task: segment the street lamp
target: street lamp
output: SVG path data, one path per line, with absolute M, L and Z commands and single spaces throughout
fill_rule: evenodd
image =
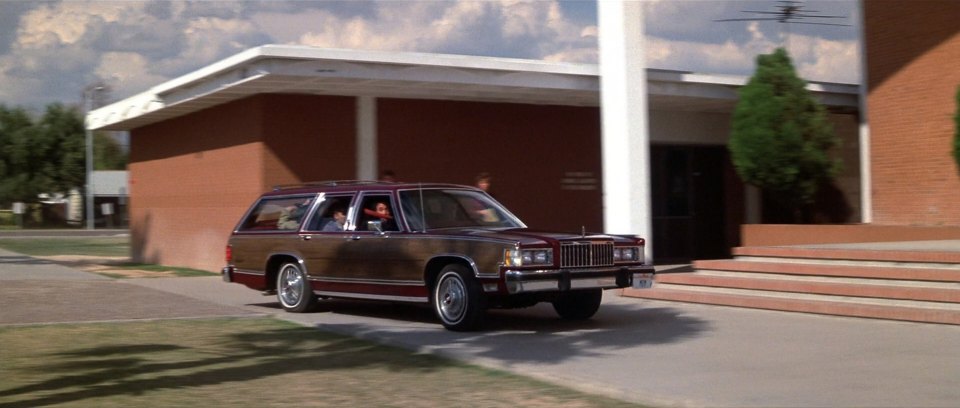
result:
M 90 125 L 87 121 L 89 113 L 95 106 L 96 98 L 96 94 L 106 88 L 101 85 L 91 85 L 86 88 L 84 93 L 85 105 L 85 136 L 86 158 L 86 186 L 85 190 L 86 202 L 85 206 L 86 210 L 87 228 L 91 230 L 95 229 L 93 185 L 92 179 L 93 167 L 93 134 Z

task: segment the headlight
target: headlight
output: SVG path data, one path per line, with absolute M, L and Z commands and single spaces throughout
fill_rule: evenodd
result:
M 619 248 L 615 248 L 613 255 L 615 262 L 635 262 L 639 261 L 640 252 L 638 247 L 623 247 Z
M 511 266 L 519 266 L 523 264 L 522 260 L 521 251 L 514 249 L 505 250 L 504 257 L 504 264 Z
M 509 249 L 504 251 L 504 264 L 510 266 L 553 265 L 553 253 L 552 249 L 526 249 L 522 250 L 514 249 Z

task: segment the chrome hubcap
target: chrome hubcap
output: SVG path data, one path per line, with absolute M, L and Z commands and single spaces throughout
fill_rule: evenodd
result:
M 278 294 L 285 305 L 290 306 L 296 305 L 299 301 L 302 293 L 303 284 L 303 280 L 301 275 L 297 269 L 293 267 L 287 267 L 282 270 L 279 282 Z
M 463 315 L 466 304 L 466 292 L 462 281 L 454 277 L 450 277 L 443 280 L 440 284 L 437 291 L 438 306 L 440 313 L 446 321 L 457 321 Z

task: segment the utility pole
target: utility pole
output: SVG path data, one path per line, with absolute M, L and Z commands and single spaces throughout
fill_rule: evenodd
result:
M 84 116 L 85 130 L 86 164 L 85 209 L 86 207 L 86 228 L 91 230 L 95 229 L 95 221 L 93 187 L 92 174 L 93 176 L 93 133 L 87 120 L 89 114 L 95 107 L 97 93 L 105 89 L 103 85 L 94 84 L 87 87 L 84 92 L 85 112 Z

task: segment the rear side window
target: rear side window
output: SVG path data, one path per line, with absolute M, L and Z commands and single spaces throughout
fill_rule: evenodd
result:
M 343 232 L 347 227 L 346 223 L 350 205 L 353 198 L 352 194 L 323 195 L 319 203 L 314 211 L 314 216 L 310 218 L 306 230 L 324 232 Z
M 241 224 L 239 231 L 299 230 L 301 222 L 303 222 L 316 196 L 309 196 L 279 197 L 262 198 L 253 208 Z

